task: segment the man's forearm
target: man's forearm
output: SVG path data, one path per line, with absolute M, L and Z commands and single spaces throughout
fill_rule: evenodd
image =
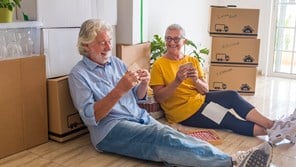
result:
M 108 114 L 114 106 L 119 100 L 123 95 L 122 91 L 121 93 L 117 88 L 114 88 L 113 90 L 102 99 L 96 102 L 94 106 L 94 110 L 95 116 L 96 121 L 98 121 L 102 119 L 106 116 L 108 115 Z

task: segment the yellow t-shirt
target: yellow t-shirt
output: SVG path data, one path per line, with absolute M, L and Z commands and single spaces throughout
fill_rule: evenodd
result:
M 189 77 L 180 84 L 172 95 L 172 96 L 160 104 L 165 113 L 167 120 L 170 122 L 178 123 L 185 120 L 194 114 L 201 106 L 205 100 L 205 96 L 200 94 L 197 92 L 194 84 Z M 181 60 L 172 60 L 162 57 L 158 59 L 153 63 L 151 71 L 151 75 L 150 86 L 158 86 L 162 85 L 166 86 L 175 80 L 176 74 L 178 70 L 180 65 L 190 62 L 192 62 L 193 66 L 197 69 L 198 75 L 200 77 L 204 77 L 204 73 L 200 63 L 196 58 L 190 56 L 186 56 Z

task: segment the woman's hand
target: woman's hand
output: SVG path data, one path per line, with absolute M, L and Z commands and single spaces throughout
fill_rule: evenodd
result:
M 198 78 L 198 74 L 196 68 L 193 67 L 191 63 L 188 63 L 180 66 L 178 71 L 176 75 L 176 79 L 175 80 L 179 83 L 183 82 L 185 79 L 190 78 L 194 81 L 192 82 L 196 82 L 196 81 Z
M 196 69 L 197 68 L 191 67 L 193 68 L 188 69 L 187 73 L 187 77 L 189 78 L 194 82 L 196 82 L 198 79 L 199 78 L 198 73 Z
M 178 84 L 182 83 L 186 78 L 187 80 L 187 77 L 188 67 L 183 65 L 181 65 L 178 70 L 176 74 L 176 76 L 175 80 Z
M 179 84 L 185 80 L 185 79 L 190 78 L 193 82 L 195 85 L 197 92 L 201 93 L 199 94 L 204 94 L 208 92 L 208 85 L 206 81 L 201 77 L 200 78 L 196 68 L 191 65 L 193 64 L 188 63 L 186 64 L 180 66 L 178 71 L 176 75 L 176 79 L 175 79 L 177 82 Z

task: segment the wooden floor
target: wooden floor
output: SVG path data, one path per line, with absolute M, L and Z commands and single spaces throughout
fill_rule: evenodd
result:
M 89 140 L 89 135 L 87 134 L 62 144 L 53 141 L 13 155 L 2 159 L 0 159 L 0 166 L 14 167 L 18 166 L 27 167 L 84 167 L 152 167 L 164 166 L 160 163 L 156 163 L 139 160 L 134 159 L 117 155 L 96 152 L 92 147 Z M 255 105 L 264 115 L 273 119 L 278 119 L 293 112 L 296 107 L 296 80 L 283 79 L 279 78 L 262 77 L 258 77 L 257 81 L 256 92 L 254 96 L 243 96 L 249 101 Z M 216 146 L 227 153 L 232 154 L 239 150 L 245 150 L 260 143 L 264 140 L 268 140 L 265 136 L 261 137 L 247 137 L 238 135 L 226 131 L 216 130 L 223 139 L 223 143 Z M 288 143 L 287 141 L 284 141 L 274 148 L 273 154 L 272 167 L 288 167 L 295 166 L 296 162 L 296 146 Z

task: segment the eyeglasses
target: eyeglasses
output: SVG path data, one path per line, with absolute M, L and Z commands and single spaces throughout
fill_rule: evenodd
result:
M 175 38 L 168 36 L 165 37 L 166 42 L 169 42 L 174 41 L 175 43 L 179 43 L 182 38 L 183 40 L 183 37 L 173 37 Z

